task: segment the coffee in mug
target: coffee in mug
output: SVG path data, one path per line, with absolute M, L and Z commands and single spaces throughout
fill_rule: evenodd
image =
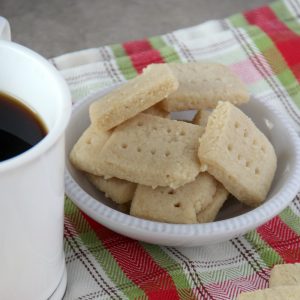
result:
M 40 116 L 37 113 L 20 101 L 12 96 L 2 92 L 0 92 L 0 140 L 1 144 L 0 151 L 0 162 L 18 155 L 28 150 L 35 145 L 45 137 L 47 133 L 46 127 Z

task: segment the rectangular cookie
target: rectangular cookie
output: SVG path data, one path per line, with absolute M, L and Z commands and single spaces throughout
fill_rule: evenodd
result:
M 220 100 L 225 101 L 229 101 L 237 105 L 249 101 L 249 94 L 243 82 L 227 67 L 221 64 L 204 62 L 192 62 L 190 63 L 171 63 L 169 65 L 173 73 L 178 80 L 179 86 L 177 90 L 169 95 L 166 99 L 161 102 L 162 108 L 170 112 L 175 111 L 180 111 L 193 109 L 198 110 L 208 108 L 214 108 Z
M 204 223 L 213 222 L 215 219 L 218 213 L 226 200 L 228 196 L 228 191 L 219 183 L 218 183 L 216 188 L 216 192 L 210 204 L 202 210 L 197 213 L 197 222 L 200 223 Z
M 200 164 L 197 156 L 198 142 L 200 136 L 202 132 L 200 126 L 184 122 L 161 118 L 153 115 L 142 113 L 118 126 L 102 149 L 99 158 L 105 175 L 115 177 L 142 184 L 154 187 L 159 186 L 168 186 L 176 188 L 194 180 L 200 171 Z
M 101 161 L 99 161 L 99 155 L 102 148 L 111 135 L 111 131 L 102 131 L 95 127 L 97 126 L 90 125 L 84 132 L 73 147 L 71 151 L 69 156 L 70 160 L 74 167 L 80 170 L 96 175 L 103 175 L 101 164 Z
M 300 263 L 297 263 L 293 264 L 287 264 L 275 265 L 271 271 L 270 275 L 269 284 L 270 287 L 274 287 L 288 285 L 296 285 L 300 286 Z
M 152 106 L 144 111 L 142 112 L 148 114 L 149 114 L 160 117 L 165 118 L 170 118 L 170 113 L 162 109 L 159 104 L 155 104 L 157 105 Z
M 197 223 L 197 213 L 207 207 L 211 202 L 216 192 L 217 181 L 207 173 L 200 173 L 194 181 L 182 186 L 175 190 L 168 187 L 157 187 L 155 190 L 148 186 L 142 185 L 138 185 L 131 205 L 130 214 L 137 217 L 145 219 L 163 222 L 182 224 Z
M 225 188 L 239 200 L 244 203 L 251 206 L 256 206 L 260 204 L 265 200 L 273 179 L 275 173 L 277 162 L 276 154 L 272 145 L 266 137 L 255 125 L 250 118 L 246 116 L 243 112 L 229 102 L 220 102 L 209 118 L 204 134 L 200 137 L 200 144 L 198 153 L 201 164 L 201 169 L 206 170 L 225 186 Z
M 205 127 L 206 127 L 208 120 L 209 117 L 211 113 L 211 110 L 203 109 L 197 112 L 194 117 L 192 123 L 198 125 Z
M 270 288 L 248 292 L 241 293 L 237 298 L 237 300 L 299 300 L 300 298 L 300 286 L 282 286 L 280 287 Z
M 134 183 L 123 180 L 116 178 L 104 179 L 104 178 L 100 176 L 96 176 L 91 174 L 87 174 L 88 179 L 96 188 L 105 193 L 105 196 L 110 199 L 119 204 L 124 204 L 130 202 L 131 202 L 137 185 Z
M 100 130 L 108 130 L 118 125 L 148 108 L 157 103 L 176 90 L 178 86 L 178 82 L 167 64 L 152 64 L 145 68 L 142 74 L 120 86 L 97 101 L 91 104 L 89 110 L 91 122 L 97 126 Z

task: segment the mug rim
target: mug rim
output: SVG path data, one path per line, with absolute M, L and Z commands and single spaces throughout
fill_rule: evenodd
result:
M 10 25 L 7 19 L 2 16 L 0 16 L 0 39 L 8 41 L 12 40 L 11 39 L 11 30 Z
M 27 164 L 47 151 L 50 147 L 54 145 L 61 136 L 65 130 L 70 120 L 72 107 L 70 91 L 67 84 L 62 76 L 55 68 L 55 67 L 48 62 L 47 59 L 30 49 L 16 43 L 10 41 L 0 40 L 0 47 L 4 46 L 20 53 L 26 57 L 33 59 L 54 79 L 59 91 L 62 96 L 62 106 L 60 110 L 56 115 L 57 116 L 53 128 L 50 129 L 45 137 L 35 145 L 26 151 L 20 154 L 6 160 L 0 162 L 0 173 L 10 170 L 14 169 L 22 165 Z

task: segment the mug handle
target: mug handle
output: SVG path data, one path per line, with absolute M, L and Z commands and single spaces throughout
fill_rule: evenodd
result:
M 9 41 L 11 40 L 11 33 L 10 26 L 7 20 L 4 18 L 0 16 L 0 41 L 1 39 Z

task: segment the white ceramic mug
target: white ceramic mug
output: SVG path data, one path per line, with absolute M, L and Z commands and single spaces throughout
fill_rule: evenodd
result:
M 71 114 L 71 103 L 69 90 L 64 80 L 51 64 L 39 55 L 28 49 L 12 42 L 2 40 L 11 38 L 9 26 L 5 19 L 0 18 L 0 33 L 2 37 L 0 41 L 0 90 L 14 96 L 35 110 L 44 122 L 48 130 L 48 134 L 37 144 L 26 152 L 7 160 L 0 162 L 0 299 L 7 300 L 13 300 L 58 299 L 62 298 L 66 285 L 66 274 L 63 247 L 64 195 L 64 132 Z

